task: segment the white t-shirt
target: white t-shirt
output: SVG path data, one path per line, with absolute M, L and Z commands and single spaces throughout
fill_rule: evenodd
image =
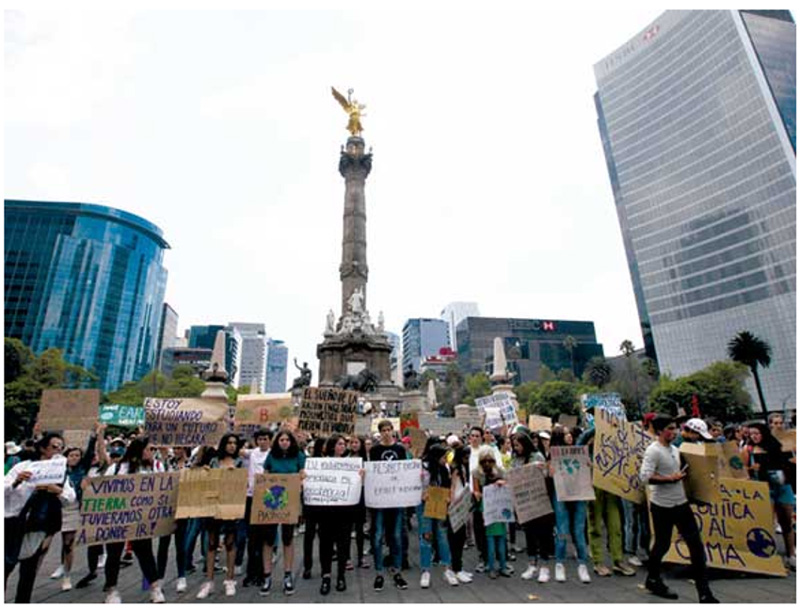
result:
M 246 451 L 244 456 L 248 461 L 248 477 L 247 496 L 252 498 L 254 490 L 254 480 L 256 475 L 264 473 L 264 464 L 270 450 L 263 451 L 257 447 L 256 448 Z
M 655 440 L 645 451 L 640 471 L 640 480 L 646 484 L 652 475 L 667 476 L 679 472 L 680 468 L 680 454 L 678 448 L 672 445 L 665 446 Z M 688 502 L 682 480 L 669 483 L 661 483 L 654 485 L 648 485 L 650 494 L 650 500 L 652 504 L 665 508 L 676 506 Z

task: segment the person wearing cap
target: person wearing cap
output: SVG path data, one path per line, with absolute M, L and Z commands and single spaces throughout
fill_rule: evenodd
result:
M 659 414 L 651 421 L 658 438 L 651 443 L 645 451 L 639 475 L 641 480 L 649 486 L 654 542 L 648 562 L 648 575 L 644 587 L 659 597 L 674 600 L 679 596 L 665 584 L 661 577 L 661 562 L 671 544 L 673 528 L 677 528 L 690 553 L 692 574 L 701 603 L 719 603 L 710 590 L 706 570 L 706 558 L 701 536 L 682 483 L 687 474 L 681 467 L 679 450 L 672 444 L 678 427 L 670 416 Z
M 18 454 L 22 451 L 22 447 L 18 446 L 14 441 L 9 441 L 5 443 L 4 452 L 5 464 L 4 475 L 8 473 L 15 465 L 21 461 Z
M 714 441 L 714 438 L 710 432 L 706 423 L 701 418 L 690 418 L 682 424 L 682 437 L 684 442 L 702 443 L 709 441 Z

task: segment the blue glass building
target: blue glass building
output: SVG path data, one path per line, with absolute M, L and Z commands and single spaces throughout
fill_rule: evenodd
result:
M 763 371 L 762 380 L 769 409 L 796 405 L 796 187 L 795 118 L 796 108 L 795 25 L 788 11 L 668 11 L 594 67 L 598 90 L 595 99 L 599 127 L 634 290 L 647 354 L 658 361 L 660 370 L 680 377 L 727 358 L 727 343 L 739 332 L 747 329 L 772 345 L 772 365 Z
M 286 391 L 287 387 L 288 353 L 288 348 L 282 340 L 269 339 L 267 346 L 266 380 L 265 389 L 265 393 L 282 393 Z
M 38 353 L 52 347 L 61 349 L 67 361 L 94 371 L 99 376 L 101 389 L 110 392 L 129 380 L 138 379 L 155 367 L 159 328 L 167 275 L 162 263 L 164 250 L 169 247 L 158 227 L 138 216 L 113 208 L 89 204 L 5 200 L 4 213 L 5 294 L 5 336 L 19 339 Z
M 403 363 L 403 371 L 411 367 L 419 373 L 421 359 L 438 354 L 441 347 L 450 347 L 449 328 L 447 322 L 440 319 L 416 318 L 418 319 L 408 319 L 404 325 L 402 337 Z

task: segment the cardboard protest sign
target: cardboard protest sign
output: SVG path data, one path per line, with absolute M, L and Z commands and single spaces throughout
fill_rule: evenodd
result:
M 503 392 L 498 392 L 489 396 L 477 398 L 475 400 L 476 405 L 481 412 L 486 412 L 486 409 L 493 407 L 498 409 L 500 417 L 504 423 L 510 427 L 514 426 L 518 423 L 517 410 L 510 394 Z
M 87 448 L 89 440 L 92 434 L 92 430 L 64 430 L 62 433 L 65 449 L 73 447 L 80 448 L 84 450 Z
M 177 501 L 179 472 L 165 473 L 146 473 L 130 475 L 118 475 L 84 479 L 86 486 L 83 492 L 80 510 L 81 521 L 76 538 L 76 545 L 92 545 L 160 537 L 171 534 L 174 529 L 175 510 Z
M 458 532 L 461 528 L 465 526 L 471 514 L 473 503 L 473 497 L 468 488 L 465 488 L 460 495 L 455 498 L 448 508 L 448 515 L 453 532 Z
M 358 405 L 359 392 L 332 387 L 320 388 L 308 387 L 304 389 L 300 410 L 298 426 L 300 430 L 324 436 L 328 436 L 334 433 L 349 435 L 354 434 Z
M 399 436 L 401 434 L 400 427 L 400 418 L 396 417 L 377 417 L 372 420 L 371 425 L 370 432 L 373 434 L 379 433 L 378 427 L 381 421 L 389 421 L 392 425 L 393 430 L 397 432 Z
M 38 420 L 44 430 L 91 430 L 98 419 L 98 412 L 100 397 L 100 390 L 96 389 L 65 390 L 57 389 L 45 389 L 42 394 L 38 416 Z
M 777 431 L 774 435 L 781 443 L 784 452 L 796 452 L 796 430 L 792 429 L 790 430 L 785 430 Z
M 25 470 L 30 471 L 32 475 L 28 482 L 36 485 L 47 485 L 54 484 L 59 485 L 63 484 L 66 475 L 67 461 L 63 456 L 59 455 L 51 459 L 45 460 L 30 461 Z
M 136 406 L 112 404 L 110 405 L 101 405 L 99 412 L 99 421 L 104 424 L 126 427 L 137 427 L 145 425 L 145 408 L 141 406 Z
M 409 435 L 411 439 L 411 451 L 414 458 L 420 458 L 426 445 L 428 437 L 424 431 L 419 429 L 411 428 L 409 431 Z
M 643 429 L 640 423 L 630 423 L 601 410 L 595 414 L 595 424 L 593 486 L 638 504 L 644 501 L 644 485 L 639 478 L 639 472 L 645 449 L 654 439 Z
M 540 415 L 533 414 L 528 416 L 528 428 L 532 431 L 539 432 L 543 431 L 550 432 L 553 427 L 552 418 Z
M 305 468 L 306 477 L 303 482 L 303 502 L 309 506 L 351 506 L 359 503 L 362 490 L 362 479 L 360 473 L 363 464 L 361 458 L 308 458 L 305 463 Z
M 237 469 L 185 469 L 180 471 L 180 481 L 176 512 L 176 518 L 209 517 L 225 520 L 244 518 L 247 489 L 247 470 L 243 468 Z
M 554 472 L 553 476 L 557 499 L 561 502 L 586 500 L 591 502 L 595 499 L 589 453 L 589 446 L 561 446 L 551 447 L 551 464 Z
M 537 465 L 530 463 L 520 467 L 509 470 L 506 477 L 512 491 L 514 507 L 517 517 L 517 522 L 522 524 L 553 512 L 552 505 L 547 491 L 544 473 Z
M 422 467 L 420 460 L 399 460 L 397 461 L 382 461 L 368 462 L 364 464 L 366 470 L 364 490 L 366 506 L 370 508 L 388 508 L 415 507 L 420 504 L 422 491 L 421 471 Z
M 145 432 L 154 446 L 187 446 L 192 447 L 200 445 L 216 446 L 224 434 L 228 433 L 228 404 L 223 400 L 196 398 L 146 398 L 144 406 L 145 410 Z
M 300 497 L 301 478 L 299 474 L 273 474 L 263 473 L 255 476 L 252 508 L 250 518 L 250 524 L 258 525 L 271 524 L 294 524 L 298 522 L 301 508 Z
M 574 428 L 577 424 L 578 420 L 576 416 L 564 414 L 559 414 L 558 423 L 567 428 Z
M 507 485 L 501 486 L 495 484 L 487 485 L 483 488 L 483 516 L 485 525 L 500 522 L 514 522 L 514 512 L 512 491 Z
M 746 572 L 785 576 L 782 558 L 778 551 L 774 533 L 773 512 L 770 504 L 768 483 L 762 482 L 720 478 L 718 500 L 711 504 L 690 505 L 700 529 L 708 566 Z M 676 529 L 670 549 L 665 557 L 665 561 L 686 564 L 691 563 L 688 549 Z
M 294 409 L 292 403 L 292 397 L 290 393 L 282 393 L 280 394 L 243 394 L 238 396 L 234 418 L 236 424 L 256 424 L 264 426 L 274 422 L 281 422 L 289 420 L 294 416 Z
M 371 430 L 371 418 L 367 416 L 358 416 L 355 423 L 354 434 L 361 436 L 366 436 L 370 434 Z
M 400 429 L 401 433 L 407 429 L 412 428 L 420 428 L 418 413 L 416 410 L 412 412 L 401 413 L 400 418 Z
M 484 408 L 484 420 L 483 424 L 484 429 L 493 430 L 497 430 L 501 429 L 504 423 L 499 407 L 494 407 L 490 406 Z
M 740 451 L 736 441 L 729 441 L 721 444 L 721 452 L 719 470 L 719 474 L 721 477 L 741 479 L 749 479 L 745 466 L 742 460 Z
M 425 501 L 425 507 L 423 516 L 434 519 L 443 520 L 447 517 L 450 492 L 449 488 L 430 486 L 427 491 L 427 497 Z
M 683 442 L 680 447 L 680 453 L 683 461 L 689 466 L 683 481 L 685 491 L 688 498 L 697 501 L 711 503 L 719 501 L 719 462 L 720 448 L 718 443 L 699 443 Z

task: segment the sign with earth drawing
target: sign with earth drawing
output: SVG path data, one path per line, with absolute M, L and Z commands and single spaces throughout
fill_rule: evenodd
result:
M 582 500 L 593 501 L 595 497 L 592 481 L 591 463 L 588 451 L 590 447 L 585 446 L 561 446 L 551 447 L 551 460 L 556 496 L 561 502 Z
M 255 478 L 255 483 L 250 523 L 255 525 L 274 524 L 294 524 L 298 522 L 300 513 L 300 490 L 301 482 L 299 474 L 258 474 Z

